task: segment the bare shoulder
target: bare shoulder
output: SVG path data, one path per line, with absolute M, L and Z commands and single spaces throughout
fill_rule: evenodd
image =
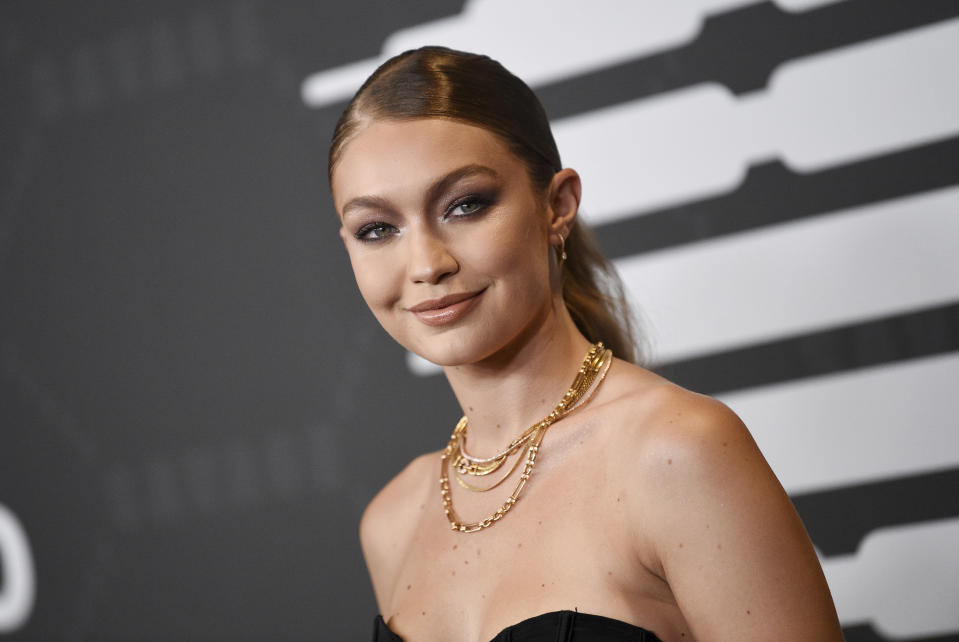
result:
M 608 406 L 618 428 L 614 436 L 633 457 L 638 454 L 655 458 L 655 462 L 681 459 L 686 460 L 704 457 L 709 461 L 716 448 L 744 448 L 750 451 L 756 449 L 747 429 L 737 415 L 723 403 L 713 398 L 687 390 L 643 368 L 624 362 L 617 362 L 617 378 Z
M 675 499 L 684 498 L 680 505 L 687 506 L 697 497 L 715 497 L 716 490 L 734 483 L 762 489 L 768 494 L 783 498 L 785 494 L 745 425 L 731 409 L 716 399 L 690 391 L 642 368 L 624 363 L 621 368 L 615 396 L 610 403 L 610 413 L 617 428 L 612 435 L 621 465 L 615 467 L 623 477 L 623 482 L 635 490 L 632 494 L 637 512 L 645 516 L 656 515 L 671 519 L 659 519 L 656 524 L 670 524 L 674 518 L 686 519 L 687 515 L 677 515 Z
M 421 506 L 430 499 L 430 492 L 434 487 L 439 453 L 427 453 L 414 459 L 376 494 L 364 511 L 360 521 L 360 539 L 363 552 L 380 608 L 384 606 L 383 601 L 407 546 L 414 533 Z
M 812 544 L 790 501 L 741 419 L 729 408 L 715 399 L 688 391 L 638 367 L 623 364 L 608 410 L 616 423 L 614 468 L 622 484 L 630 489 L 628 507 L 631 531 L 637 533 L 636 548 L 646 567 L 665 579 L 697 639 L 841 639 L 835 610 Z

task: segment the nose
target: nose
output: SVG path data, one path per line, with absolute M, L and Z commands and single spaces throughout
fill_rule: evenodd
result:
M 457 272 L 459 268 L 458 263 L 449 248 L 447 242 L 434 231 L 420 228 L 408 235 L 408 265 L 407 269 L 410 280 L 416 283 L 426 283 L 433 284 L 438 283 L 448 276 Z

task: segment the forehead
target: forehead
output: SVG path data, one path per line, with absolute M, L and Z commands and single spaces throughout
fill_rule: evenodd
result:
M 525 167 L 500 138 L 483 128 L 451 120 L 433 118 L 401 121 L 386 120 L 374 121 L 359 132 L 345 145 L 332 177 L 332 188 L 337 205 L 357 196 L 412 192 L 424 189 L 450 172 L 467 165 L 478 164 L 487 166 L 504 176 L 525 175 Z

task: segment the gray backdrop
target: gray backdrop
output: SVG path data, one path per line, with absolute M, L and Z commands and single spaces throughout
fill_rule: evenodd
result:
M 330 131 L 347 97 L 379 59 L 412 46 L 435 43 L 488 52 L 533 84 L 549 111 L 566 164 L 579 168 L 586 184 L 583 208 L 641 311 L 656 367 L 685 386 L 721 397 L 743 417 L 797 505 L 819 551 L 849 640 L 959 639 L 959 277 L 959 4 L 945 0 L 647 0 L 635 2 L 268 2 L 72 3 L 5 2 L 0 10 L 0 640 L 368 639 L 375 608 L 356 538 L 358 516 L 373 494 L 413 456 L 442 446 L 458 414 L 443 377 L 390 342 L 356 293 L 325 183 L 325 153 Z

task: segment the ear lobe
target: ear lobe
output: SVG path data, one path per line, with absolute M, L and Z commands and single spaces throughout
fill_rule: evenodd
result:
M 560 234 L 563 238 L 567 237 L 577 215 L 581 196 L 581 182 L 578 173 L 570 168 L 565 168 L 556 173 L 551 181 L 549 195 L 549 202 L 551 213 L 550 229 L 554 233 Z

